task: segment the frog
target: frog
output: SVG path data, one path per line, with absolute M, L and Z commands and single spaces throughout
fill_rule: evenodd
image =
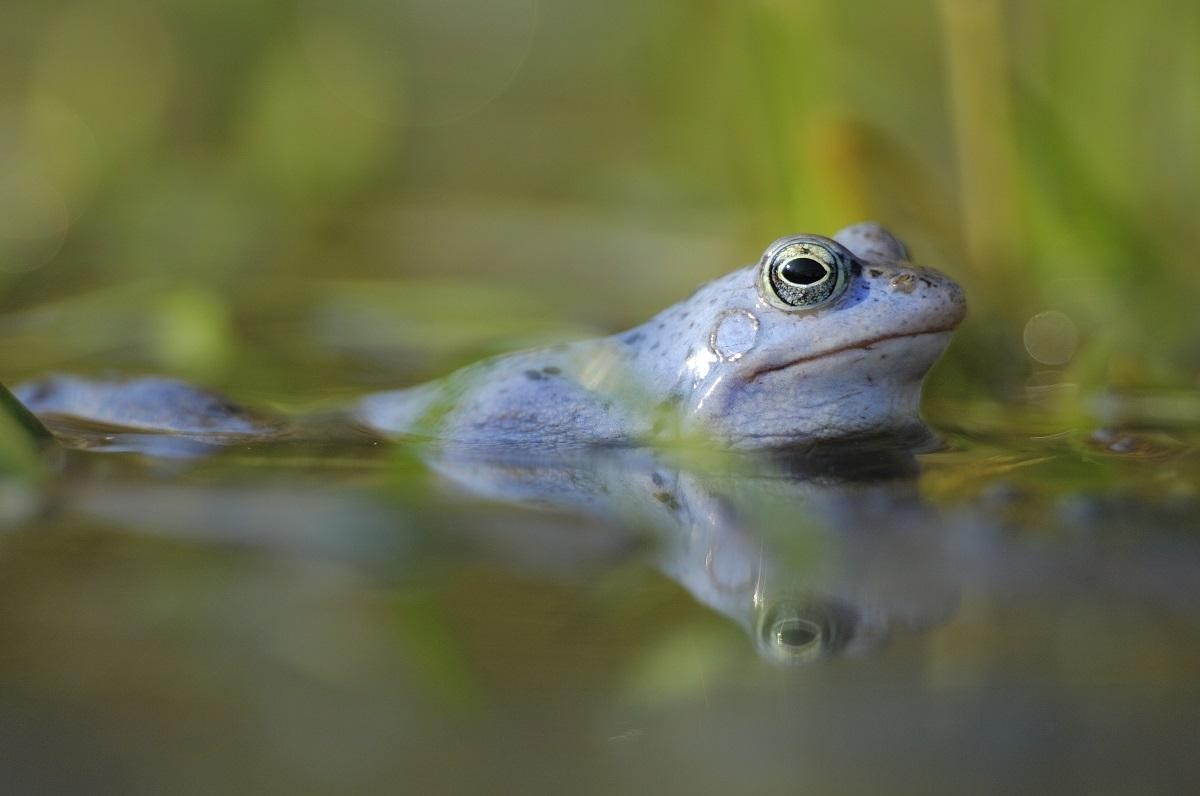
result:
M 963 289 L 938 270 L 912 264 L 904 243 L 877 223 L 863 221 L 829 236 L 790 234 L 771 243 L 757 261 L 706 284 L 637 327 L 610 336 L 506 354 L 469 365 L 438 380 L 411 387 L 368 394 L 348 406 L 343 415 L 354 427 L 384 438 L 421 440 L 443 447 L 488 452 L 642 445 L 665 439 L 698 438 L 732 449 L 775 448 L 923 429 L 918 409 L 925 375 L 945 349 L 967 310 Z M 18 387 L 15 394 L 34 415 L 76 418 L 139 430 L 235 439 L 280 434 L 287 421 L 248 410 L 217 393 L 163 377 L 99 380 L 57 375 Z
M 640 325 L 612 336 L 504 355 L 472 365 L 430 384 L 368 395 L 352 409 L 356 421 L 386 436 L 425 437 L 453 447 L 482 450 L 636 444 L 670 435 L 692 435 L 734 449 L 769 448 L 920 430 L 919 405 L 924 377 L 966 315 L 963 288 L 940 271 L 912 264 L 905 244 L 878 223 L 862 221 L 828 237 L 803 233 L 781 237 L 766 248 L 758 261 L 708 283 Z

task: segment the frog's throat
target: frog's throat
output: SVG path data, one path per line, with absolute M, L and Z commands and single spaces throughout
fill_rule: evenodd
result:
M 854 350 L 868 350 L 873 346 L 891 340 L 904 339 L 930 335 L 947 334 L 951 332 L 956 328 L 957 324 L 916 332 L 883 335 L 849 344 L 830 350 L 816 353 L 780 364 L 761 368 L 748 372 L 744 377 L 747 382 L 752 382 L 767 374 L 783 370 L 807 363 L 836 356 Z

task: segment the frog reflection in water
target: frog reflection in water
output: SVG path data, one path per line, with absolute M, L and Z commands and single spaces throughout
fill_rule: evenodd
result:
M 561 508 L 650 532 L 659 569 L 690 592 L 696 600 L 734 621 L 751 636 L 760 655 L 772 662 L 796 666 L 839 654 L 863 654 L 879 647 L 897 631 L 918 631 L 947 622 L 958 609 L 960 585 L 946 526 L 917 495 L 914 456 L 902 450 L 852 446 L 832 457 L 814 458 L 813 451 L 767 460 L 754 472 L 685 470 L 646 449 L 612 450 L 582 459 L 562 456 L 513 461 L 467 455 L 431 455 L 427 460 L 432 469 L 471 496 L 543 508 Z M 496 549 L 495 527 L 489 527 L 485 547 Z
M 920 428 L 918 409 L 922 379 L 966 313 L 962 290 L 944 274 L 909 264 L 905 246 L 875 223 L 864 223 L 842 230 L 832 239 L 807 234 L 783 238 L 770 245 L 758 263 L 713 281 L 639 327 L 613 337 L 517 353 L 481 362 L 427 385 L 368 396 L 351 409 L 352 418 L 378 434 L 430 438 L 452 448 L 498 449 L 637 444 L 676 432 L 705 434 L 732 448 L 759 448 Z M 238 436 L 273 433 L 278 427 L 213 394 L 167 379 L 94 381 L 58 376 L 18 388 L 17 395 L 35 414 L 71 416 L 113 425 L 154 431 Z
M 483 558 L 492 567 L 504 564 L 527 577 L 578 576 L 644 557 L 699 602 L 743 628 L 764 660 L 785 665 L 809 664 L 833 656 L 873 653 L 891 637 L 947 622 L 958 608 L 962 559 L 957 537 L 917 495 L 913 453 L 853 445 L 817 459 L 819 448 L 761 457 L 737 457 L 737 468 L 683 469 L 666 455 L 644 447 L 548 452 L 526 457 L 496 457 L 423 448 L 424 460 L 450 494 L 417 505 L 437 510 L 414 523 L 411 508 L 354 484 L 282 482 L 231 475 L 230 481 L 181 484 L 161 479 L 123 481 L 102 468 L 99 482 L 78 477 L 90 456 L 59 495 L 70 516 L 91 516 L 126 531 L 279 550 L 287 555 L 347 561 L 367 572 L 402 578 L 419 571 L 422 588 L 427 587 L 431 550 L 449 551 L 455 561 Z M 154 436 L 130 434 L 119 449 L 138 450 Z M 282 440 L 266 459 L 278 466 L 291 443 Z M 432 572 L 444 570 L 447 562 L 435 558 Z M 524 508 L 515 523 L 509 506 Z M 300 446 L 305 461 L 312 461 L 310 448 Z

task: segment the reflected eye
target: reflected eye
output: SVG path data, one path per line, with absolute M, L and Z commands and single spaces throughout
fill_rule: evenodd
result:
M 767 610 L 759 621 L 759 649 L 769 658 L 777 662 L 791 665 L 808 663 L 840 651 L 854 634 L 857 616 L 853 609 L 830 600 L 809 596 L 782 599 Z
M 819 624 L 804 618 L 797 617 L 777 621 L 770 629 L 771 636 L 769 643 L 777 649 L 786 651 L 790 655 L 794 656 L 798 655 L 803 656 L 807 651 L 812 650 L 814 654 L 818 654 L 822 645 L 822 629 Z
M 783 310 L 812 310 L 832 302 L 842 294 L 849 282 L 849 271 L 852 259 L 848 252 L 833 241 L 816 236 L 795 236 L 779 240 L 766 250 L 762 264 L 762 284 L 764 297 Z

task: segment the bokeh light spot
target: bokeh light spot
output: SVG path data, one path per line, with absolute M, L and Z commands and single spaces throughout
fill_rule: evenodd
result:
M 71 220 L 78 218 L 86 207 L 95 188 L 99 163 L 95 139 L 86 123 L 66 105 L 53 98 L 35 97 L 26 102 L 15 102 L 0 107 L 0 178 L 17 173 L 36 175 L 35 180 L 49 185 L 66 206 Z
M 1028 320 L 1024 328 L 1023 339 L 1025 347 L 1030 357 L 1041 364 L 1051 366 L 1061 366 L 1069 362 L 1075 354 L 1078 342 L 1078 334 L 1074 322 L 1065 313 L 1055 310 L 1049 310 L 1037 314 Z
M 53 97 L 37 97 L 27 105 L 25 123 L 25 148 L 28 159 L 35 164 L 37 171 L 56 187 L 66 204 L 72 219 L 79 218 L 90 201 L 96 185 L 100 166 L 99 154 L 94 133 L 85 121 L 70 107 Z

